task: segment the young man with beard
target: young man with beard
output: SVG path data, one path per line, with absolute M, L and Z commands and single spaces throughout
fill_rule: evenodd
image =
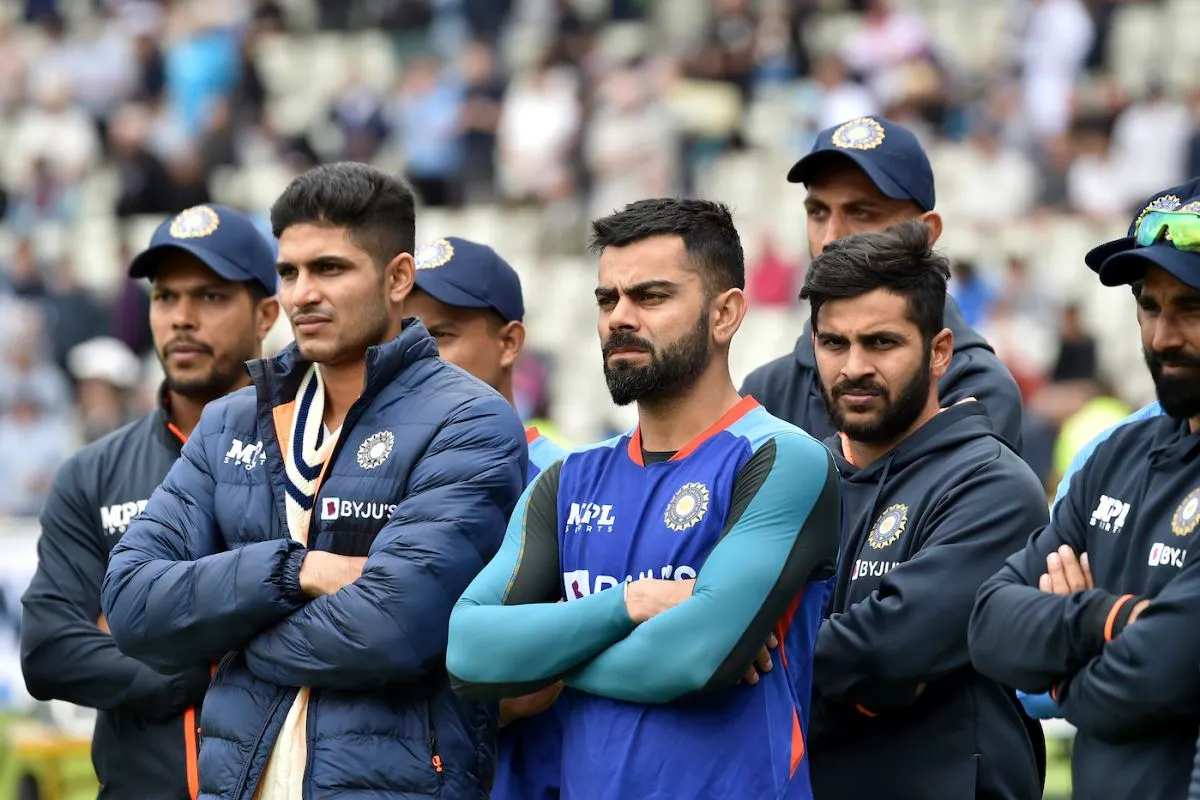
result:
M 810 255 L 814 259 L 832 242 L 855 233 L 881 231 L 898 222 L 919 219 L 927 225 L 932 245 L 942 233 L 942 219 L 935 209 L 934 175 L 927 156 L 915 135 L 904 126 L 873 115 L 854 119 L 820 132 L 811 151 L 789 170 L 787 181 L 807 185 L 805 204 Z M 1019 451 L 1021 442 L 1022 402 L 1016 382 L 984 338 L 967 324 L 954 300 L 948 297 L 942 324 L 953 332 L 954 350 L 950 365 L 938 381 L 940 402 L 946 406 L 970 397 L 978 400 L 987 411 L 999 435 Z M 792 353 L 761 366 L 746 377 L 740 393 L 758 398 L 769 412 L 794 424 L 822 440 L 832 434 L 816 366 L 811 325 L 806 323 Z
M 813 712 L 810 730 L 812 782 L 816 798 L 912 800 L 983 797 L 1007 800 L 1040 799 L 1040 729 L 1034 742 L 1012 690 L 974 671 L 968 653 L 967 626 L 977 588 L 1047 519 L 1044 493 L 1033 471 L 997 436 L 981 403 L 967 400 L 942 409 L 936 383 L 951 368 L 954 334 L 942 325 L 949 263 L 931 250 L 926 225 L 910 220 L 881 233 L 859 234 L 831 243 L 809 267 L 801 296 L 810 302 L 817 368 L 836 436 L 828 442 L 838 464 L 845 501 L 841 555 L 828 619 L 819 627 L 813 670 Z
M 37 571 L 23 598 L 21 634 L 22 669 L 30 695 L 43 700 L 58 699 L 98 710 L 91 754 L 101 786 L 99 798 L 196 798 L 197 717 L 195 711 L 209 682 L 210 667 L 200 662 L 164 675 L 119 652 L 101 612 L 101 585 L 110 553 L 175 462 L 208 403 L 250 382 L 243 363 L 261 356 L 262 341 L 278 316 L 273 248 L 246 217 L 222 206 L 204 205 L 188 209 L 158 226 L 148 247 L 131 263 L 129 275 L 151 280 L 150 327 L 165 375 L 158 408 L 147 416 L 81 449 L 60 467 L 41 518 Z
M 593 223 L 593 248 L 601 253 L 596 298 L 605 375 L 614 403 L 637 403 L 639 424 L 631 433 L 573 453 L 537 477 L 518 505 L 500 552 L 464 594 L 451 617 L 447 665 L 462 695 L 481 699 L 520 696 L 562 680 L 569 698 L 562 754 L 562 797 L 572 800 L 624 797 L 811 798 L 804 738 L 813 638 L 820 616 L 822 593 L 806 589 L 833 574 L 841 500 L 829 453 L 807 434 L 771 416 L 751 398 L 739 398 L 730 378 L 727 349 L 745 314 L 743 254 L 727 208 L 704 200 L 642 200 Z M 762 644 L 772 634 L 779 640 L 779 666 L 759 677 L 753 666 Z
M 491 386 L 514 406 L 513 367 L 521 353 L 525 339 L 523 294 L 520 279 L 515 270 L 491 247 L 453 236 L 423 245 L 415 255 L 415 288 L 406 305 L 406 313 L 419 317 L 437 343 L 441 357 Z M 496 775 L 490 800 L 554 800 L 558 798 L 562 732 L 561 715 L 566 703 L 559 698 L 563 684 L 559 682 L 525 698 L 504 699 L 500 706 L 500 730 L 497 745 Z M 566 455 L 566 451 L 531 427 L 525 430 L 529 451 L 528 483 Z
M 504 525 L 524 485 L 527 456 L 522 427 L 512 408 L 494 391 L 438 358 L 436 345 L 420 321 L 402 315 L 413 281 L 414 198 L 406 183 L 360 163 L 320 166 L 294 179 L 271 209 L 272 228 L 279 241 L 280 298 L 296 338 L 277 358 L 249 363 L 253 387 L 209 406 L 175 466 L 113 554 L 101 593 L 115 640 L 124 651 L 164 671 L 220 660 L 203 707 L 199 778 L 202 797 L 264 800 L 398 796 L 484 800 L 491 780 L 494 714 L 453 697 L 443 663 L 451 605 L 500 546 Z
M 1079 800 L 1163 800 L 1185 796 L 1200 722 L 1200 636 L 1200 559 L 1194 549 L 1200 518 L 1200 250 L 1200 191 L 1157 199 L 1140 213 L 1132 236 L 1102 245 L 1087 255 L 1105 286 L 1132 285 L 1138 300 L 1142 345 L 1164 414 L 1122 426 L 1103 441 L 1073 479 L 1052 520 L 981 589 L 970 624 L 972 660 L 980 671 L 1029 693 L 1051 692 L 1063 715 L 1077 730 L 1073 751 L 1073 796 Z

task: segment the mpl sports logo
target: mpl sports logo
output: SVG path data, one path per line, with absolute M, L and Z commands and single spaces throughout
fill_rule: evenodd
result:
M 568 518 L 564 528 L 565 533 L 611 532 L 616 522 L 612 504 L 600 504 L 589 502 L 580 503 L 572 502 L 569 508 Z
M 226 464 L 234 462 L 249 472 L 266 461 L 265 451 L 261 440 L 254 443 L 243 443 L 240 439 L 234 438 L 229 449 L 224 458 Z
M 325 497 L 320 499 L 321 507 L 321 519 L 325 521 L 332 521 L 340 519 L 373 520 L 387 520 L 397 508 L 397 504 L 369 502 L 362 502 L 342 499 L 337 497 Z
M 666 565 L 657 570 L 653 568 L 641 571 L 636 576 L 629 574 L 622 579 L 611 575 L 598 574 L 593 575 L 590 570 L 585 569 L 563 572 L 564 597 L 569 601 L 575 600 L 615 587 L 621 583 L 641 579 L 652 578 L 666 580 L 687 580 L 696 578 L 697 570 L 689 565 Z
M 1130 510 L 1130 504 L 1106 495 L 1101 495 L 1096 507 L 1090 515 L 1089 525 L 1110 533 L 1117 534 L 1122 529 Z
M 107 534 L 112 535 L 123 534 L 134 517 L 145 509 L 148 503 L 147 499 L 123 502 L 99 507 L 101 524 Z

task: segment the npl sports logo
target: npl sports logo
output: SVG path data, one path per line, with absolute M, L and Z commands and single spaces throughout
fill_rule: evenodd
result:
M 612 504 L 600 504 L 589 502 L 578 503 L 574 502 L 569 506 L 568 518 L 564 529 L 564 533 L 611 532 L 616 523 Z
M 321 511 L 321 520 L 326 521 L 333 521 L 341 519 L 370 520 L 387 520 L 397 508 L 396 504 L 365 502 L 346 500 L 336 497 L 324 497 L 320 499 Z

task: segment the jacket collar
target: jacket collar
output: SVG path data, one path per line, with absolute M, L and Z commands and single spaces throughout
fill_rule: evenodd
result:
M 439 355 L 435 341 L 417 317 L 404 318 L 402 330 L 398 336 L 387 342 L 369 347 L 365 354 L 366 376 L 362 400 L 369 400 L 401 373 L 418 361 Z M 260 399 L 265 393 L 274 405 L 294 400 L 299 384 L 311 363 L 300 355 L 296 343 L 292 342 L 274 357 L 247 362 L 246 367 L 254 384 L 258 388 Z

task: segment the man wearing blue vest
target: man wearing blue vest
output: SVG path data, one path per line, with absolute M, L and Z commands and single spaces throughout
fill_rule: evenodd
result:
M 452 613 L 446 664 L 461 695 L 481 699 L 526 695 L 562 680 L 569 698 L 562 749 L 562 797 L 566 800 L 621 797 L 760 798 L 811 800 L 805 742 L 813 647 L 825 592 L 811 590 L 834 574 L 840 518 L 840 486 L 829 452 L 807 434 L 767 413 L 754 399 L 739 397 L 728 371 L 728 347 L 746 312 L 741 242 L 726 207 L 702 200 L 642 200 L 593 223 L 592 248 L 601 254 L 597 299 L 604 372 L 614 403 L 637 403 L 639 424 L 633 432 L 576 452 L 541 474 L 519 501 L 501 550 L 467 590 Z M 778 669 L 755 673 L 756 654 L 772 634 L 778 639 Z
M 421 319 L 437 343 L 441 357 L 487 383 L 515 406 L 512 369 L 522 351 L 525 338 L 523 292 L 518 274 L 492 247 L 450 236 L 424 245 L 415 254 L 415 288 L 405 306 L 405 312 Z M 559 682 L 528 697 L 501 701 L 496 774 L 490 800 L 553 800 L 558 797 L 562 731 L 561 715 L 565 702 L 559 698 L 563 685 Z M 528 482 L 566 455 L 566 451 L 531 427 L 526 429 L 529 452 Z

